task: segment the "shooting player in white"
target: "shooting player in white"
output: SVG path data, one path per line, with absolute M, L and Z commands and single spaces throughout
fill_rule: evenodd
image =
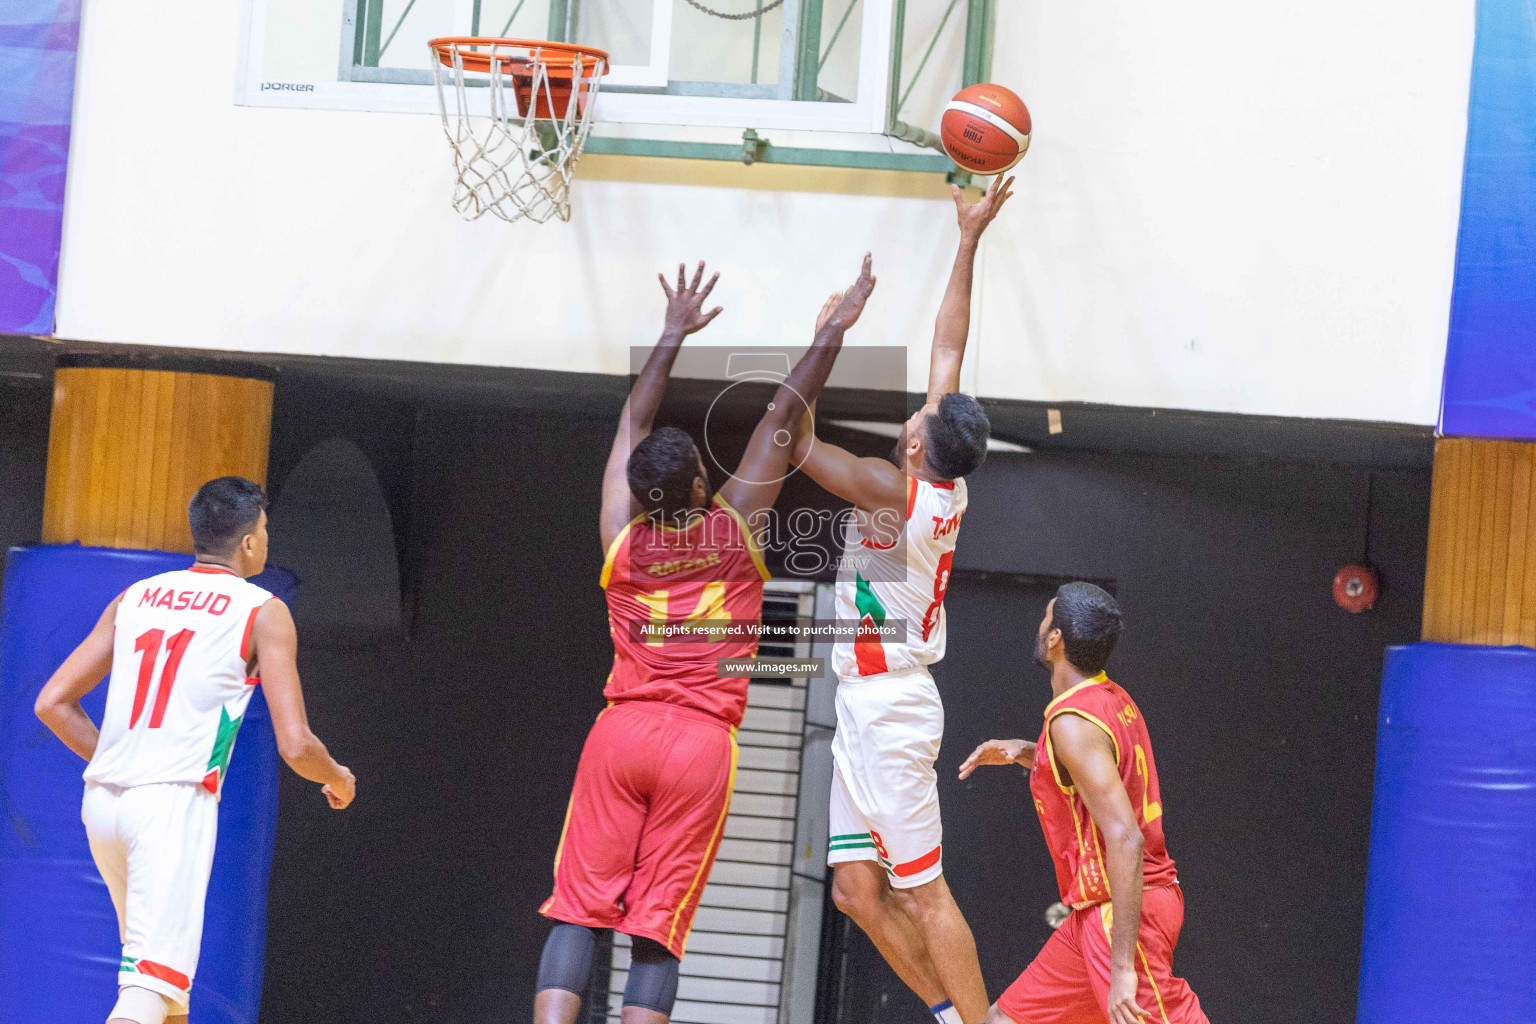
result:
M 201 944 L 205 897 L 215 849 L 219 796 L 241 722 L 256 685 L 264 685 L 281 757 L 302 777 L 320 784 L 332 808 L 345 808 L 355 796 L 355 779 L 309 730 L 296 663 L 297 636 L 291 613 L 282 601 L 246 580 L 265 568 L 268 546 L 266 499 L 259 485 L 234 476 L 205 483 L 188 508 L 197 559 L 192 567 L 139 581 L 108 606 L 91 633 L 45 685 L 36 702 L 36 714 L 67 746 L 88 761 L 82 814 L 91 850 L 116 908 L 123 945 L 118 998 L 108 1024 L 160 1024 L 168 1018 L 184 1021 Z M 78 703 L 110 671 L 109 691 L 100 731 Z
M 835 644 L 832 660 L 838 684 L 829 852 L 835 904 L 864 930 L 901 979 L 922 999 L 941 1024 L 982 1024 L 990 1008 L 972 935 L 943 878 L 942 833 L 935 767 L 943 732 L 943 706 L 928 668 L 945 655 L 944 598 L 967 494 L 964 477 L 984 460 L 990 425 L 977 400 L 957 391 L 969 326 L 974 259 L 981 234 L 1010 196 L 1011 180 L 998 177 L 980 202 L 967 206 L 958 187 L 953 190 L 960 230 L 959 249 L 936 324 L 926 402 L 906 423 L 890 459 L 861 458 L 802 432 L 792 461 L 824 488 L 856 506 L 848 526 L 836 590 L 837 619 L 861 624 L 856 640 Z M 905 636 L 886 638 L 879 630 L 904 626 Z

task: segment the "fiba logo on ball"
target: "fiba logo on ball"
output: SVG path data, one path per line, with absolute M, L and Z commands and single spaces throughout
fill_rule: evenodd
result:
M 1030 145 L 1032 126 L 1031 115 L 1022 100 L 1008 88 L 992 84 L 977 84 L 961 90 L 946 107 L 940 124 L 940 134 L 946 153 L 962 168 L 975 174 L 996 175 L 1011 169 L 1023 158 Z

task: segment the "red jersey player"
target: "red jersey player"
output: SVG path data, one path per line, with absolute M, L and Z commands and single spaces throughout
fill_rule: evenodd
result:
M 1059 587 L 1038 630 L 1035 658 L 1050 671 L 1053 694 L 1038 743 L 993 739 L 980 745 L 960 767 L 962 780 L 980 765 L 1014 764 L 1032 752 L 1030 789 L 1055 865 L 1061 898 L 1073 911 L 1024 972 L 997 1001 L 987 1019 L 994 1024 L 1118 1024 L 1208 1024 L 1198 999 L 1185 981 L 1172 974 L 1172 958 L 1183 920 L 1183 896 L 1164 839 L 1161 795 L 1148 730 L 1134 700 L 1102 671 L 1121 630 L 1120 608 L 1105 590 L 1077 581 Z
M 857 320 L 875 284 L 867 254 L 860 277 L 846 293 L 832 296 L 822 311 L 813 345 L 776 391 L 735 473 L 714 493 L 698 449 L 688 434 L 675 428 L 651 429 L 683 337 L 704 328 L 721 310 L 700 311 L 718 275 L 701 288 L 703 262 L 689 283 L 681 266 L 675 289 L 662 278 L 668 304 L 664 331 L 632 388 L 605 470 L 600 528 L 606 555 L 602 573 L 616 658 L 604 692 L 610 703 L 592 727 L 582 751 L 555 866 L 555 888 L 540 912 L 556 921 L 541 956 L 534 1016 L 537 1024 L 573 1024 L 588 988 L 597 929 L 618 929 L 634 939 L 622 1014 L 626 1024 L 667 1022 L 676 993 L 678 964 L 719 844 L 732 793 L 737 757 L 734 733 L 746 710 L 749 679 L 719 676 L 719 659 L 754 657 L 758 640 L 749 627 L 760 622 L 766 568 L 747 521 L 772 506 L 787 475 L 795 433 L 805 409 L 818 398 L 840 350 L 843 334 Z M 683 637 L 648 629 L 693 630 Z

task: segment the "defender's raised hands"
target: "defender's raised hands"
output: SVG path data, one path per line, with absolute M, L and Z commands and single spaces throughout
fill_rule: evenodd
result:
M 700 288 L 705 266 L 704 261 L 700 261 L 691 283 L 687 281 L 685 265 L 679 264 L 676 288 L 670 287 L 665 275 L 658 273 L 658 278 L 667 296 L 668 305 L 665 324 L 665 332 L 683 336 L 696 332 L 708 324 L 723 310 L 718 306 L 706 313 L 702 313 L 702 306 L 718 279 L 718 271 Z
M 860 317 L 876 283 L 876 278 L 871 274 L 872 254 L 865 253 L 860 275 L 851 287 L 830 297 L 824 305 L 817 321 L 817 334 L 828 325 L 844 331 L 853 326 Z

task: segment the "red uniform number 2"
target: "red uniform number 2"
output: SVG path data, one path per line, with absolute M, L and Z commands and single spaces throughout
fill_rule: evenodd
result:
M 183 656 L 195 633 L 190 630 L 183 630 L 169 638 L 168 653 L 148 725 L 149 728 L 160 728 Z M 135 643 L 135 651 L 142 655 L 130 722 L 130 729 L 136 725 L 145 705 L 164 636 L 163 630 L 153 629 L 141 635 Z

